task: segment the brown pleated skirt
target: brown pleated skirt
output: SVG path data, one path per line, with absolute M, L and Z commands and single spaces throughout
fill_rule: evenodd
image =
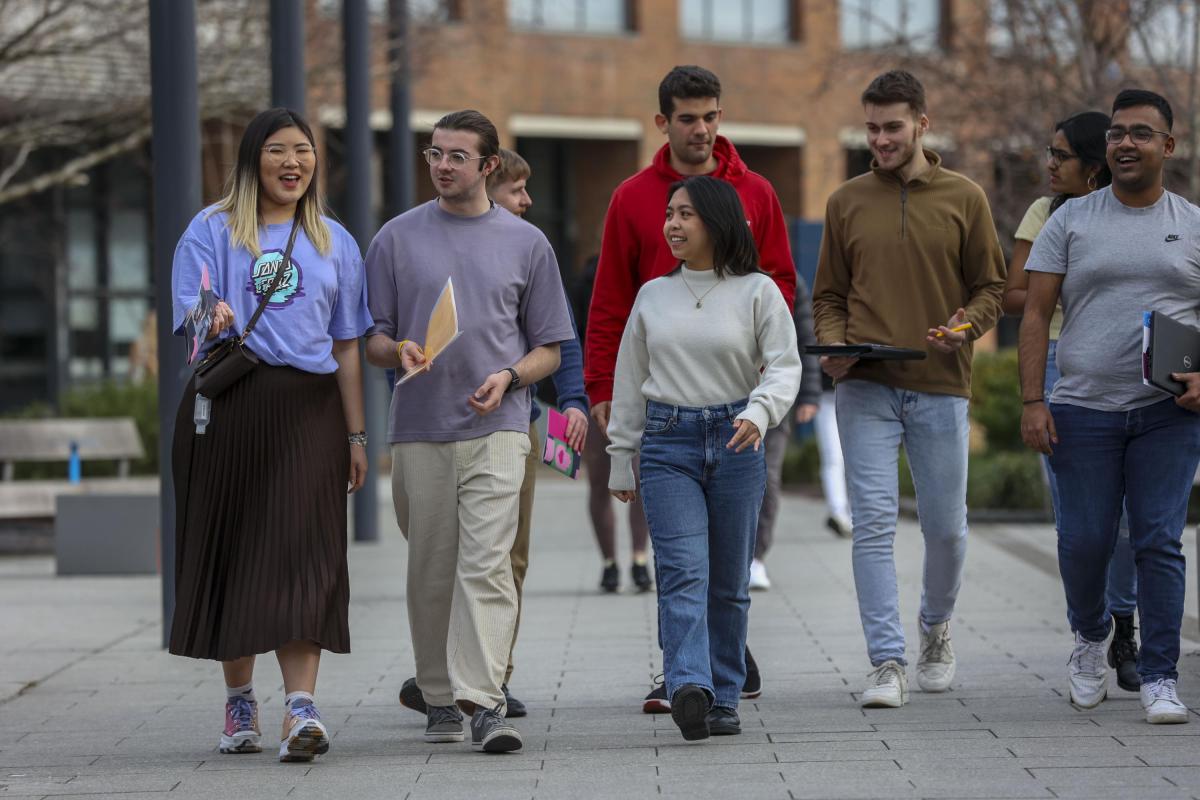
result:
M 225 661 L 272 651 L 293 640 L 307 640 L 335 653 L 349 653 L 347 543 L 347 487 L 349 456 L 345 421 L 336 377 L 261 364 L 213 401 L 210 422 L 204 435 L 194 433 L 194 380 L 187 385 L 176 419 L 172 456 L 176 501 L 176 600 L 169 650 L 176 655 Z

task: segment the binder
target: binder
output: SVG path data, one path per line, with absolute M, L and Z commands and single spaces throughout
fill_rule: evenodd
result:
M 921 360 L 926 359 L 927 355 L 925 351 L 913 349 L 879 344 L 849 344 L 845 345 L 811 345 L 803 348 L 805 355 L 826 355 L 834 357 L 854 357 L 862 359 L 885 360 Z
M 1142 369 L 1143 384 L 1178 397 L 1186 392 L 1186 387 L 1170 377 L 1172 373 L 1193 372 L 1200 371 L 1200 330 L 1175 320 L 1157 311 L 1151 311 L 1143 313 L 1143 336 Z

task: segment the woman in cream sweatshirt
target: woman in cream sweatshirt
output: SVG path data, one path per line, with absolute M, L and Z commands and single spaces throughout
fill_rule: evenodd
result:
M 749 605 L 748 580 L 758 514 L 766 480 L 761 436 L 788 414 L 799 389 L 801 365 L 791 312 L 777 286 L 759 269 L 757 252 L 737 193 L 726 181 L 696 175 L 674 184 L 669 190 L 664 234 L 680 268 L 641 287 L 624 332 L 616 365 L 608 450 L 612 458 L 609 491 L 624 502 L 634 499 L 639 483 L 655 553 L 665 680 L 673 717 L 686 740 L 741 733 L 737 707 L 745 675 L 744 649 Z M 634 457 L 640 458 L 640 482 L 634 477 Z

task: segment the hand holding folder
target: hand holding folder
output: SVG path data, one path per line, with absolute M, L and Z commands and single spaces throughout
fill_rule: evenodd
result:
M 440 354 L 455 340 L 461 335 L 458 325 L 458 320 L 452 282 L 452 278 L 448 278 L 445 286 L 439 296 L 430 315 L 424 345 L 418 345 L 421 357 L 416 365 L 406 371 L 404 375 L 397 380 L 396 385 L 401 385 L 417 375 L 427 371 L 431 368 L 434 360 Z

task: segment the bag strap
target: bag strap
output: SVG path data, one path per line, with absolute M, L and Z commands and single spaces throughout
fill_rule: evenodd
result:
M 281 285 L 283 278 L 290 266 L 291 255 L 300 224 L 299 210 L 297 212 L 289 236 L 281 264 L 276 273 L 268 290 L 264 295 L 255 312 L 238 338 L 239 343 L 243 343 L 256 324 L 270 300 Z

